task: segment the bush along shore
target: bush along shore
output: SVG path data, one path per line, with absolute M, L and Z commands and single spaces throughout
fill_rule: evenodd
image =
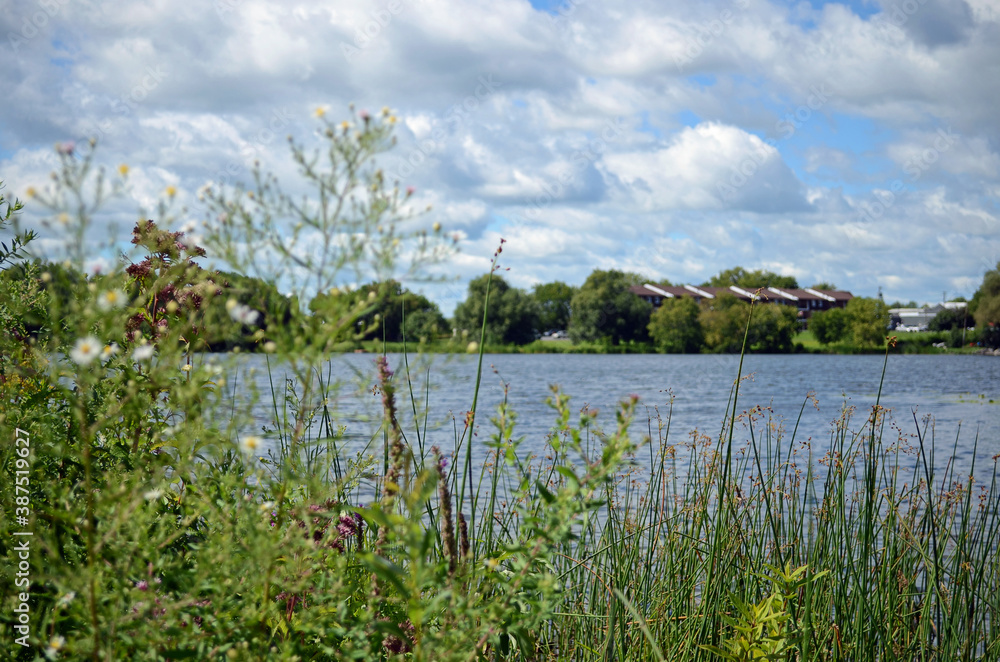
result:
M 295 308 L 263 319 L 194 262 L 203 251 L 179 233 L 138 225 L 128 290 L 34 274 L 6 293 L 4 310 L 22 320 L 56 320 L 36 328 L 4 326 L 0 362 L 0 465 L 10 480 L 0 481 L 1 618 L 11 659 L 122 660 L 994 660 L 1000 658 L 1000 506 L 998 486 L 973 483 L 975 468 L 942 461 L 933 425 L 914 420 L 915 438 L 903 433 L 875 398 L 869 410 L 844 409 L 824 443 L 785 434 L 766 407 L 743 404 L 738 373 L 717 434 L 672 432 L 669 409 L 640 419 L 638 398 L 626 398 L 612 413 L 577 408 L 556 388 L 549 399 L 554 423 L 541 452 L 528 454 L 509 403 L 483 414 L 477 408 L 487 324 L 464 350 L 478 353 L 478 372 L 468 411 L 457 417 L 448 445 L 433 444 L 404 353 L 398 366 L 379 356 L 366 383 L 381 412 L 367 447 L 357 452 L 335 410 L 337 390 L 324 367 L 339 347 L 356 341 L 365 303 L 328 301 L 323 329 Z M 391 114 L 354 116 L 353 131 L 323 120 L 325 169 L 292 146 L 307 181 L 343 201 L 364 194 L 372 204 L 343 206 L 359 216 L 340 218 L 319 208 L 291 208 L 290 228 L 269 227 L 288 200 L 263 174 L 251 190 L 207 192 L 220 223 L 205 234 L 205 249 L 245 273 L 260 260 L 250 246 L 274 248 L 276 273 L 297 263 L 324 290 L 347 268 L 384 276 L 403 254 L 440 258 L 433 231 L 404 232 L 408 199 L 366 164 L 391 145 Z M 213 315 L 240 323 L 235 328 L 291 373 L 261 394 L 213 361 L 193 361 L 193 344 Z M 87 230 L 92 206 L 61 207 L 64 191 L 87 192 L 93 156 L 63 149 L 54 191 L 36 193 L 75 235 Z M 293 251 L 297 222 L 311 228 L 310 245 L 330 240 L 324 256 Z M 334 261 L 344 230 L 364 243 Z M 168 228 L 173 193 L 167 191 L 159 216 Z M 755 309 L 750 307 L 740 340 L 746 348 Z M 491 277 L 485 279 L 483 311 L 489 311 Z M 55 287 L 72 287 L 72 297 L 56 296 Z M 56 300 L 69 303 L 35 319 Z M 403 426 L 405 409 L 417 423 Z

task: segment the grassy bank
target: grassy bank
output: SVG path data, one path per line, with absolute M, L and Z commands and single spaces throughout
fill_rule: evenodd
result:
M 4 433 L 29 442 L 32 545 L 30 604 L 37 628 L 16 660 L 45 650 L 64 659 L 555 660 L 662 660 L 775 659 L 814 660 L 993 660 L 1000 654 L 1000 503 L 997 484 L 976 485 L 951 462 L 932 459 L 943 450 L 932 425 L 917 425 L 915 441 L 898 432 L 876 399 L 868 413 L 842 412 L 821 452 L 775 423 L 767 409 L 740 402 L 737 381 L 719 433 L 709 436 L 671 430 L 669 412 L 646 419 L 633 398 L 609 416 L 575 408 L 558 390 L 551 397 L 555 432 L 536 456 L 524 453 L 514 411 L 503 403 L 478 433 L 491 452 L 483 467 L 471 462 L 476 396 L 449 449 L 430 448 L 426 428 L 401 429 L 396 412 L 421 407 L 404 366 L 382 363 L 373 379 L 384 415 L 369 452 L 347 457 L 338 448 L 342 434 L 325 404 L 333 394 L 322 377 L 262 393 L 274 416 L 263 431 L 280 449 L 263 457 L 231 403 L 233 395 L 208 369 L 188 372 L 172 388 L 182 416 L 160 422 L 150 410 L 139 423 L 158 430 L 134 446 L 117 422 L 84 414 L 105 401 L 106 383 L 93 372 L 76 396 L 19 384 L 25 396 L 3 419 Z M 18 600 L 9 565 L 2 595 L 8 629 Z M 21 466 L 11 445 L 3 450 L 4 471 Z M 10 513 L 18 502 L 10 484 L 0 489 Z M 61 420 L 78 420 L 86 426 L 67 438 Z M 4 518 L 0 541 L 24 527 Z M 316 407 L 301 411 L 312 387 Z

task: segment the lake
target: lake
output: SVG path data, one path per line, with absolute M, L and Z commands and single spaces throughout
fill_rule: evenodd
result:
M 570 396 L 575 411 L 585 406 L 597 408 L 605 425 L 614 426 L 614 405 L 631 394 L 639 395 L 642 408 L 634 426 L 637 438 L 648 430 L 646 413 L 665 416 L 673 400 L 669 443 L 684 443 L 692 429 L 717 438 L 725 414 L 740 357 L 729 355 L 673 355 L 497 354 L 484 357 L 475 450 L 480 459 L 493 429 L 489 421 L 506 388 L 510 404 L 519 417 L 515 436 L 525 435 L 524 450 L 540 452 L 554 420 L 554 412 L 545 402 L 554 383 Z M 966 477 L 974 459 L 976 480 L 988 482 L 994 476 L 993 458 L 1000 450 L 1000 357 L 959 355 L 890 355 L 887 365 L 881 403 L 889 409 L 898 431 L 916 441 L 917 421 L 931 423 L 939 468 L 947 460 L 956 442 L 955 465 Z M 856 408 L 852 428 L 861 428 L 875 402 L 883 364 L 883 356 L 797 355 L 748 355 L 744 360 L 739 411 L 755 405 L 769 406 L 785 426 L 787 441 L 808 393 L 816 397 L 804 408 L 796 441 L 810 441 L 816 458 L 829 446 L 832 426 L 845 405 Z M 409 356 L 418 410 L 426 398 L 429 423 L 425 446 L 436 445 L 449 452 L 471 405 L 476 373 L 476 356 L 466 355 Z M 356 445 L 366 443 L 377 426 L 379 400 L 372 393 L 375 354 L 348 354 L 332 360 L 328 373 L 342 384 L 336 403 L 341 420 L 347 427 L 347 439 Z M 246 368 L 255 368 L 254 378 L 265 400 L 252 409 L 256 429 L 270 421 L 271 403 L 264 355 L 238 356 L 243 380 Z M 397 388 L 402 424 L 412 442 L 415 437 L 406 382 L 400 378 Z M 387 357 L 398 378 L 406 375 L 401 354 Z M 282 384 L 286 372 L 276 367 L 271 372 L 275 384 Z M 737 426 L 735 439 L 742 442 L 749 438 L 745 427 Z M 978 452 L 972 452 L 978 434 Z M 381 456 L 381 442 L 374 453 Z

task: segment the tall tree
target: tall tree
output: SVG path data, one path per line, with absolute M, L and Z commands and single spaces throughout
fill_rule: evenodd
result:
M 829 344 L 843 340 L 850 333 L 851 318 L 846 309 L 838 308 L 833 308 L 826 311 L 815 312 L 809 319 L 808 326 L 820 343 Z
M 793 344 L 792 340 L 798 327 L 796 310 L 792 307 L 773 304 L 759 304 L 754 307 L 749 329 L 747 331 L 747 321 L 752 305 L 727 294 L 710 301 L 704 302 L 699 319 L 704 329 L 706 346 L 711 352 L 736 353 L 741 350 L 745 332 L 747 332 L 747 349 L 752 352 L 779 353 L 791 351 Z
M 338 298 L 363 309 L 354 324 L 361 330 L 361 339 L 373 339 L 397 342 L 404 340 L 416 340 L 422 337 L 431 338 L 447 330 L 447 324 L 437 305 L 422 295 L 408 291 L 398 281 L 390 280 L 384 282 L 367 284 L 350 292 L 337 291 L 316 295 L 308 306 L 315 313 L 323 314 L 331 298 Z
M 885 340 L 890 319 L 887 305 L 881 299 L 873 298 L 855 297 L 849 301 L 845 310 L 849 318 L 849 326 L 851 339 L 857 346 L 881 346 Z
M 539 306 L 532 296 L 519 289 L 511 287 L 503 278 L 494 274 L 490 282 L 489 307 L 487 312 L 486 333 L 487 343 L 525 344 L 534 340 L 539 318 Z M 478 339 L 478 332 L 482 325 L 487 283 L 491 276 L 485 275 L 470 281 L 467 299 L 457 306 L 455 312 L 455 327 L 469 332 L 470 338 Z
M 984 274 L 983 282 L 969 303 L 969 311 L 974 317 L 981 334 L 981 342 L 987 346 L 994 347 L 1000 347 L 1000 262 L 995 269 L 989 270 Z
M 629 291 L 628 286 L 648 281 L 639 275 L 615 270 L 606 271 L 594 270 L 572 299 L 572 315 L 569 327 L 569 335 L 574 342 L 587 341 L 604 341 L 616 344 L 632 341 L 645 341 L 648 337 L 648 326 L 652 306 Z
M 533 289 L 532 295 L 538 304 L 540 310 L 538 323 L 540 330 L 566 330 L 569 324 L 572 299 L 578 289 L 559 281 L 555 281 L 550 283 L 536 284 Z
M 650 335 L 659 351 L 670 353 L 696 353 L 700 350 L 704 341 L 704 333 L 699 320 L 699 307 L 692 297 L 681 297 L 683 298 L 665 300 L 659 308 L 652 313 L 648 327 Z
M 722 271 L 703 284 L 703 286 L 718 287 L 729 287 L 734 285 L 743 289 L 754 290 L 760 288 L 773 287 L 794 289 L 799 287 L 797 281 L 794 277 L 780 275 L 770 271 L 762 270 L 748 271 L 742 267 L 739 266 Z

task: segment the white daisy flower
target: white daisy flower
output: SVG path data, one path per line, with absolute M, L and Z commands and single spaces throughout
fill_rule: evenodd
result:
M 60 636 L 54 636 L 45 651 L 45 656 L 51 660 L 58 658 L 59 651 L 64 648 L 66 641 L 64 637 Z
M 98 307 L 103 311 L 119 308 L 127 304 L 127 296 L 120 290 L 108 290 L 101 295 L 98 299 Z
M 139 362 L 145 361 L 151 359 L 155 352 L 155 347 L 152 345 L 142 345 L 135 348 L 132 355 L 133 360 Z
M 240 447 L 243 453 L 249 456 L 255 455 L 262 446 L 264 441 L 259 437 L 253 435 L 249 435 L 242 438 L 240 442 Z
M 115 343 L 110 343 L 112 344 L 105 345 L 101 353 L 101 361 L 105 362 L 115 355 L 119 353 L 119 346 Z
M 259 317 L 260 313 L 246 305 L 238 303 L 231 299 L 227 304 L 227 309 L 232 319 L 245 325 L 255 325 Z
M 83 338 L 78 339 L 74 347 L 70 352 L 70 356 L 73 361 L 79 365 L 84 366 L 89 364 L 98 357 L 101 356 L 104 345 L 95 336 L 88 336 Z

